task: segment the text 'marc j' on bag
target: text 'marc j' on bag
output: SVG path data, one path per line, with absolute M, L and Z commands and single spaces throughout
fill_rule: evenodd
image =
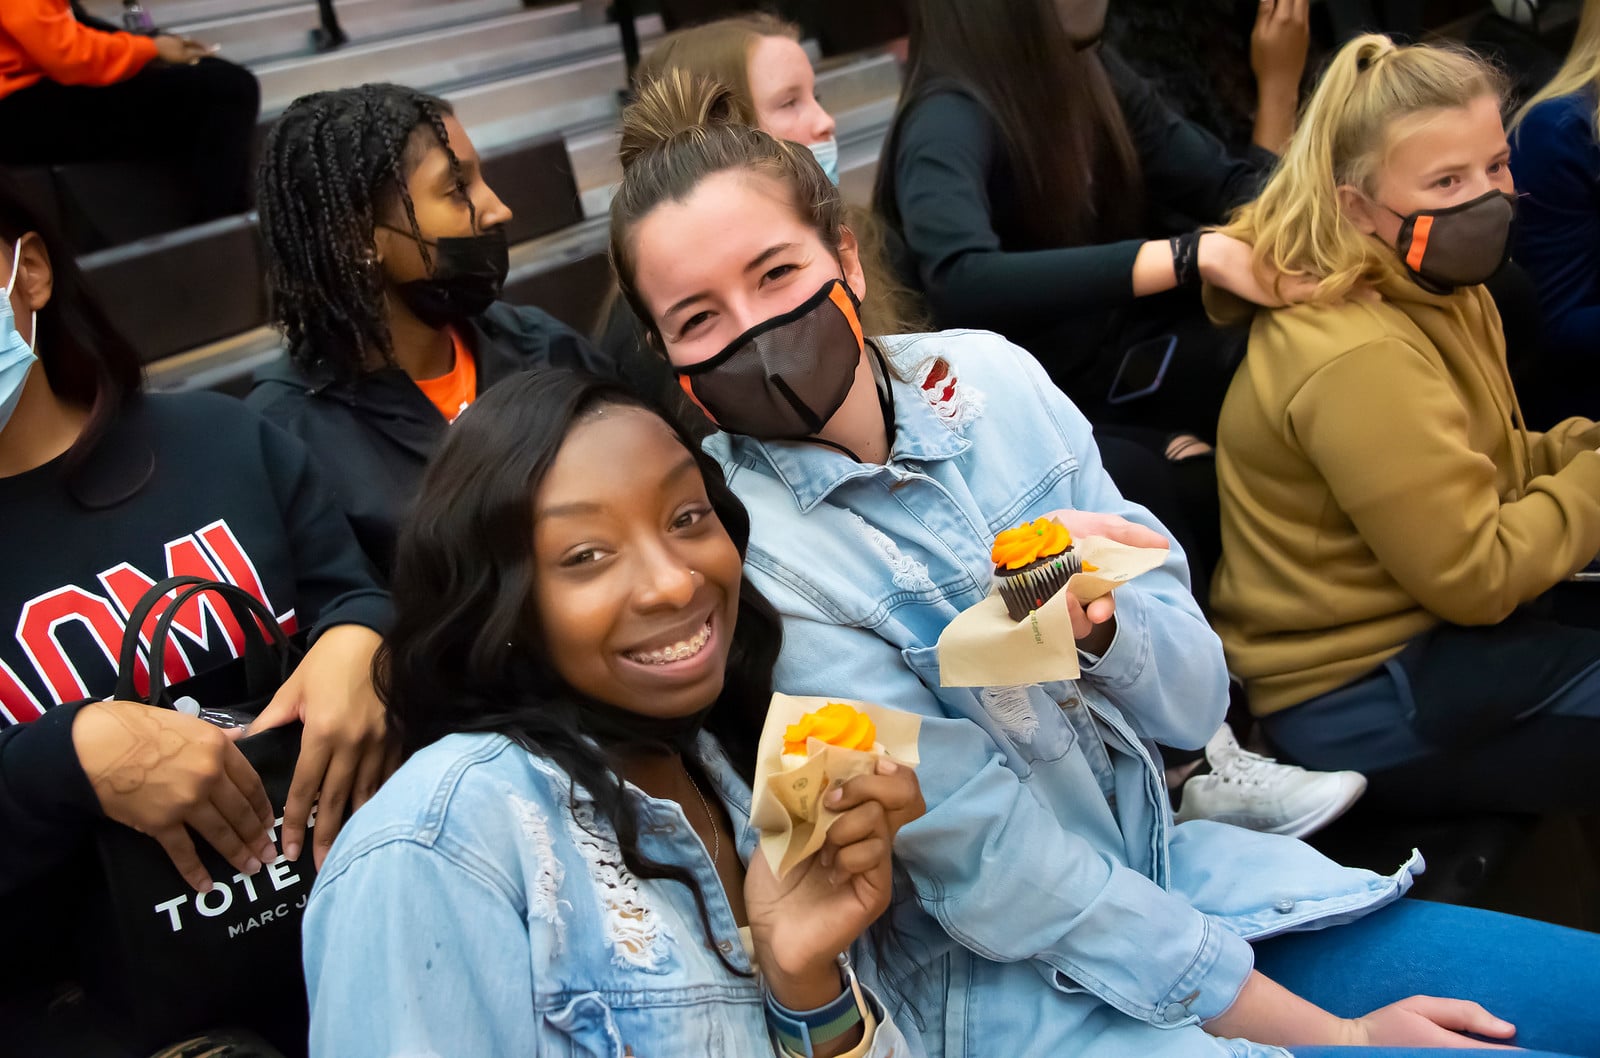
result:
M 299 928 L 315 875 L 309 833 L 298 861 L 280 859 L 245 877 L 195 833 L 190 834 L 215 887 L 205 895 L 195 892 L 178 872 L 157 840 L 108 820 L 95 830 L 95 852 L 104 882 L 89 889 L 97 914 L 84 932 L 80 963 L 91 1002 L 125 1024 L 138 1045 L 152 1050 L 206 1029 L 240 1027 L 257 1031 L 289 1055 L 304 1054 L 307 1018 Z M 258 599 L 233 584 L 176 576 L 152 586 L 129 616 L 121 651 L 116 698 L 170 708 L 182 697 L 192 698 L 206 711 L 247 718 L 262 710 L 293 670 L 303 652 Z M 238 659 L 170 687 L 163 686 L 172 626 L 181 610 L 202 598 L 216 624 L 244 643 Z M 301 725 L 294 722 L 235 743 L 259 776 L 278 817 L 273 839 L 281 844 L 281 819 L 300 745 Z M 148 666 L 148 692 L 140 695 L 135 674 Z M 153 614 L 143 649 L 139 634 Z

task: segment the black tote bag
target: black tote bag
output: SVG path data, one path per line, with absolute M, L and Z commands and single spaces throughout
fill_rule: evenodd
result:
M 307 1013 L 301 961 L 300 924 L 314 877 L 309 828 L 299 861 L 282 857 L 245 877 L 196 834 L 193 843 L 215 885 L 208 894 L 197 894 L 178 872 L 157 840 L 108 820 L 94 832 L 95 854 L 103 877 L 92 898 L 99 910 L 84 932 L 80 963 L 90 1001 L 124 1025 L 139 1045 L 153 1048 L 209 1028 L 237 1025 L 259 1031 L 287 1054 L 304 1053 Z M 116 698 L 167 708 L 184 696 L 197 700 L 205 711 L 231 714 L 243 721 L 259 712 L 284 683 L 303 653 L 259 600 L 233 584 L 176 576 L 153 586 L 129 615 L 121 651 Z M 164 686 L 164 652 L 179 609 L 202 594 L 225 603 L 244 633 L 245 651 L 237 660 L 170 687 Z M 259 776 L 278 818 L 279 827 L 300 745 L 301 725 L 294 722 L 235 743 Z M 144 622 L 169 592 L 176 595 L 153 624 L 148 639 L 149 693 L 138 695 L 134 678 Z

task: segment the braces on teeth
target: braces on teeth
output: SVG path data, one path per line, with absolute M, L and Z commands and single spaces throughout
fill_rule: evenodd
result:
M 642 655 L 632 655 L 635 659 L 649 664 L 664 664 L 687 659 L 696 655 L 703 649 L 709 639 L 711 630 L 708 623 L 696 636 L 685 642 L 671 647 L 653 651 Z

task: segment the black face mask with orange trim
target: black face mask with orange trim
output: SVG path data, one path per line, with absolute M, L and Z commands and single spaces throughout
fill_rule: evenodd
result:
M 714 356 L 697 364 L 673 368 L 684 391 L 722 430 L 766 440 L 800 440 L 818 433 L 841 407 L 850 392 L 865 345 L 856 296 L 841 279 L 834 278 L 794 310 L 751 327 Z
M 1515 196 L 1496 190 L 1455 206 L 1436 210 L 1420 210 L 1404 216 L 1386 206 L 1382 207 L 1403 220 L 1394 249 L 1412 277 L 1426 289 L 1443 294 L 1460 287 L 1482 284 L 1494 276 L 1509 258 L 1510 230 L 1515 211 Z

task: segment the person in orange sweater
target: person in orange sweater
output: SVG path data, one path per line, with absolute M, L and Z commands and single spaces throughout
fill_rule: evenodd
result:
M 1213 616 L 1233 673 L 1244 679 L 1252 710 L 1277 748 L 1310 768 L 1357 768 L 1369 778 L 1368 800 L 1397 811 L 1600 811 L 1600 585 L 1563 583 L 1600 553 L 1600 425 L 1573 418 L 1544 433 L 1527 430 L 1509 374 L 1499 314 L 1484 284 L 1503 264 L 1516 202 L 1502 115 L 1503 83 L 1498 72 L 1464 50 L 1395 44 L 1375 34 L 1352 41 L 1334 58 L 1273 178 L 1225 231 L 1252 245 L 1259 270 L 1318 281 L 1309 303 L 1254 313 L 1247 354 L 1222 405 L 1217 452 L 1224 554 L 1212 586 Z
M 2 0 L 0 10 L 0 165 L 44 165 L 142 159 L 172 159 L 184 172 L 195 223 L 248 209 L 250 198 L 250 148 L 259 105 L 259 87 L 251 72 L 215 57 L 206 45 L 173 35 L 144 36 L 105 30 L 78 20 L 68 0 Z

